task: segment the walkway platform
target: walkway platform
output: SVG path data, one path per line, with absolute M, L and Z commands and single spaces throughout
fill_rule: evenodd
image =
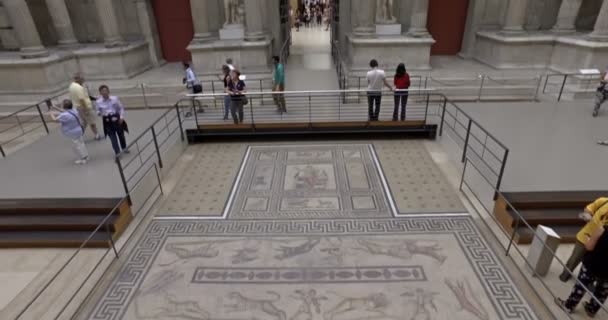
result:
M 74 155 L 71 149 L 71 144 L 62 134 L 60 130 L 54 130 L 50 135 L 46 136 L 17 152 L 0 161 L 0 176 L 2 180 L 0 187 L 0 203 L 16 199 L 46 199 L 50 198 L 91 199 L 123 198 L 125 194 L 109 140 L 96 141 L 92 139 L 92 134 L 88 130 L 86 140 L 91 159 L 86 165 L 78 166 L 73 163 Z M 131 132 L 127 136 L 127 143 L 146 129 L 162 114 L 164 110 L 145 110 L 140 111 L 128 111 L 127 118 Z

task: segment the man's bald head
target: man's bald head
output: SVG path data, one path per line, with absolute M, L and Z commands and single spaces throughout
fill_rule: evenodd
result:
M 84 82 L 84 78 L 82 74 L 78 72 L 79 73 L 75 73 L 73 77 L 74 81 L 80 84 L 83 84 Z

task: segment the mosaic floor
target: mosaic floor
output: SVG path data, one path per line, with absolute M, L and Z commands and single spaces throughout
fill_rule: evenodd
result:
M 81 318 L 88 319 L 228 319 L 232 320 L 259 319 L 295 320 L 302 319 L 344 320 L 349 319 L 407 319 L 417 320 L 448 319 L 452 320 L 537 319 L 516 287 L 469 217 L 427 217 L 321 220 L 257 220 L 153 221 L 128 256 L 124 256 L 120 269 L 93 307 Z
M 413 140 L 399 141 L 391 140 L 360 144 L 345 144 L 248 146 L 241 144 L 214 144 L 195 146 L 199 150 L 174 191 L 170 194 L 161 211 L 165 216 L 211 216 L 241 219 L 256 218 L 296 218 L 300 216 L 319 218 L 376 217 L 404 214 L 431 213 L 451 213 L 466 212 L 458 196 L 430 156 L 422 142 Z M 235 188 L 230 192 L 234 181 L 238 182 Z

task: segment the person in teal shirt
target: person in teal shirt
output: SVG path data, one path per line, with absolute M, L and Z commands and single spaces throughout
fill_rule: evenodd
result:
M 275 103 L 277 107 L 277 111 L 280 113 L 287 113 L 286 106 L 285 95 L 281 93 L 285 91 L 285 78 L 284 67 L 282 63 L 280 63 L 280 58 L 277 56 L 273 56 L 274 70 L 274 82 L 273 93 L 274 91 L 273 98 Z

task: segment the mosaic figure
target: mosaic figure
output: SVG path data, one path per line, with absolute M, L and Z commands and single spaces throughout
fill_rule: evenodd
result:
M 489 320 L 490 316 L 483 306 L 473 294 L 473 290 L 472 290 L 468 281 L 460 281 L 458 280 L 452 281 L 448 279 L 444 279 L 446 284 L 454 294 L 460 305 L 461 309 L 465 310 L 474 315 L 477 319 L 482 320 Z
M 274 257 L 277 259 L 282 260 L 294 257 L 300 255 L 305 254 L 313 250 L 315 246 L 316 246 L 322 241 L 319 237 L 314 239 L 309 239 L 304 243 L 295 247 L 281 246 L 277 250 L 281 252 Z
M 406 260 L 410 260 L 415 255 L 424 255 L 433 258 L 441 264 L 448 258 L 444 255 L 439 253 L 442 249 L 436 242 L 429 246 L 423 246 L 419 244 L 419 241 L 415 240 L 405 240 L 400 243 L 382 244 L 364 239 L 361 239 L 356 242 L 362 247 L 354 249 L 361 250 L 374 255 L 383 255 Z
M 291 296 L 293 299 L 300 300 L 301 304 L 297 311 L 289 320 L 313 320 L 313 307 L 316 314 L 320 314 L 321 310 L 321 301 L 328 299 L 324 296 L 317 296 L 317 290 L 311 289 L 306 292 L 301 290 L 295 290 L 295 295 Z
M 324 169 L 320 169 L 311 165 L 307 165 L 304 169 L 298 169 L 294 177 L 296 189 L 322 189 L 327 187 L 328 179 L 328 174 Z
M 277 293 L 273 291 L 268 291 L 267 293 L 274 296 L 274 299 L 255 299 L 246 297 L 237 292 L 233 292 L 229 293 L 228 298 L 234 302 L 225 306 L 228 312 L 246 312 L 250 314 L 253 312 L 260 312 L 278 320 L 286 320 L 287 318 L 285 312 L 277 307 L 274 303 L 280 300 L 281 296 Z
M 334 320 L 335 317 L 343 314 L 352 312 L 354 314 L 364 312 L 377 314 L 380 316 L 385 316 L 384 310 L 390 303 L 387 297 L 384 293 L 377 293 L 362 297 L 357 298 L 353 297 L 343 297 L 335 293 L 343 299 L 335 306 L 323 314 L 324 320 Z
M 437 312 L 437 308 L 434 302 L 435 297 L 438 293 L 426 291 L 420 288 L 416 288 L 413 292 L 408 292 L 401 294 L 401 296 L 410 297 L 416 306 L 415 311 L 410 320 L 431 320 L 431 312 L 430 307 L 433 311 Z

